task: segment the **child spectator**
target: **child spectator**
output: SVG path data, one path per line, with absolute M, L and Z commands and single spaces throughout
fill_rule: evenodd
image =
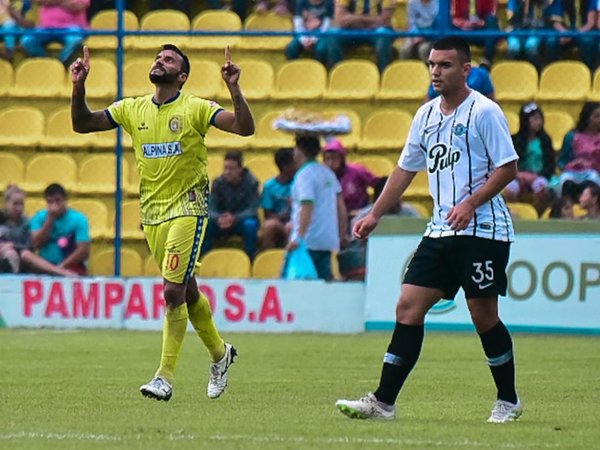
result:
M 579 218 L 583 219 L 592 219 L 596 220 L 600 219 L 600 188 L 597 184 L 589 183 L 584 189 L 579 199 L 580 206 L 586 211 L 586 214 Z
M 309 31 L 315 31 L 326 32 L 330 27 L 334 9 L 333 0 L 298 0 L 295 14 L 293 19 L 294 27 L 294 31 L 298 33 Z M 302 52 L 312 52 L 317 60 L 326 65 L 327 55 L 326 39 L 310 36 L 296 36 L 285 49 L 286 58 L 291 59 L 297 59 Z
M 408 3 L 408 32 L 433 31 L 437 26 L 437 20 L 439 9 L 439 0 L 409 0 Z M 431 39 L 420 36 L 405 38 L 403 45 L 399 50 L 399 55 L 400 59 L 419 59 L 427 62 L 432 45 Z
M 551 208 L 549 214 L 549 219 L 574 219 L 573 200 L 568 196 L 560 196 L 562 197 L 555 198 L 551 205 Z

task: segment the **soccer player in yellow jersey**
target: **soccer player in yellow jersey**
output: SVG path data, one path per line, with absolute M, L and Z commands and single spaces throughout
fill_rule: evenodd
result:
M 207 202 L 209 182 L 206 169 L 207 153 L 204 138 L 211 124 L 224 131 L 246 136 L 253 134 L 255 129 L 253 116 L 239 86 L 240 68 L 231 61 L 229 46 L 225 51 L 225 62 L 221 69 L 222 77 L 230 92 L 235 112 L 224 111 L 218 104 L 181 91 L 191 72 L 188 57 L 176 46 L 168 44 L 160 48 L 150 69 L 149 78 L 155 86 L 155 92 L 142 97 L 122 99 L 103 110 L 91 111 L 86 103 L 85 82 L 90 70 L 89 50 L 84 46 L 83 58 L 79 58 L 70 66 L 73 85 L 71 107 L 73 128 L 76 132 L 85 133 L 112 129 L 120 125 L 131 135 L 140 179 L 141 220 L 148 245 L 162 272 L 166 305 L 160 365 L 153 379 L 140 387 L 140 392 L 147 397 L 168 401 L 172 395 L 172 386 L 175 368 L 189 320 L 207 348 L 212 360 L 207 393 L 210 398 L 220 397 L 227 385 L 228 369 L 237 354 L 236 348 L 222 340 L 215 326 L 207 298 L 199 292 L 194 273 L 207 222 Z

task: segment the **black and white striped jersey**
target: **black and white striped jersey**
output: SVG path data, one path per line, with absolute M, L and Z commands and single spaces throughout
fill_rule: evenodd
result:
M 433 238 L 460 235 L 467 235 L 502 241 L 514 241 L 514 229 L 508 209 L 500 193 L 479 207 L 468 227 L 461 231 L 452 230 L 445 219 L 451 209 L 480 188 L 496 168 L 518 159 L 504 114 L 496 103 L 476 91 L 472 90 L 470 94 L 452 114 L 444 115 L 440 107 L 441 97 L 437 97 L 420 107 L 414 117 L 404 149 L 397 164 L 405 170 L 415 172 L 427 170 L 430 191 L 434 204 L 432 217 L 424 235 Z

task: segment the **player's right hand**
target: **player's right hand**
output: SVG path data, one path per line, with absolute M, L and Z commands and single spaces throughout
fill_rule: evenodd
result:
M 364 217 L 356 222 L 353 228 L 352 232 L 354 237 L 358 239 L 366 239 L 371 232 L 375 229 L 379 221 L 380 220 L 370 213 Z
M 70 68 L 71 72 L 72 82 L 75 84 L 83 84 L 85 81 L 90 70 L 90 60 L 89 49 L 86 45 L 83 48 L 83 58 L 77 58 L 77 60 L 71 64 Z

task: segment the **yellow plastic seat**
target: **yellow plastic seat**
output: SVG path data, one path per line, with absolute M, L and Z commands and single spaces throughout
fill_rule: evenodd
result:
M 425 171 L 417 172 L 411 183 L 406 190 L 402 198 L 409 200 L 418 201 L 430 197 L 429 187 L 428 180 L 428 176 Z
M 353 110 L 345 109 L 333 109 L 331 110 L 325 110 L 324 114 L 328 115 L 333 114 L 342 114 L 347 116 L 350 118 L 352 129 L 349 134 L 341 135 L 336 137 L 342 142 L 344 146 L 347 150 L 351 150 L 355 148 L 360 141 L 362 133 L 361 119 L 359 115 Z
M 93 146 L 103 151 L 106 150 L 110 151 L 114 151 L 116 147 L 117 137 L 117 133 L 116 129 L 106 131 L 91 133 L 93 141 Z M 132 148 L 132 142 L 131 137 L 128 133 L 123 130 L 122 133 L 122 145 L 125 150 Z
M 292 20 L 288 17 L 283 17 L 270 12 L 266 14 L 250 14 L 246 19 L 244 23 L 244 29 L 247 31 L 293 31 Z M 249 50 L 283 50 L 290 41 L 290 36 L 245 36 L 240 45 L 241 48 Z
M 191 75 L 185 84 L 183 90 L 186 92 L 191 93 L 199 97 L 207 99 L 213 99 L 218 96 L 224 85 L 221 75 L 221 66 L 213 61 L 201 59 L 196 59 L 192 58 L 190 62 L 191 66 Z
M 125 193 L 132 195 L 139 198 L 140 185 L 140 181 L 139 172 L 134 161 L 132 164 L 127 164 L 129 167 L 128 172 L 123 170 L 122 174 L 123 186 Z M 123 168 L 125 169 L 125 164 L 123 164 Z M 124 163 L 127 160 L 123 159 Z
M 371 61 L 355 59 L 357 60 L 345 60 L 335 66 L 329 73 L 329 85 L 324 97 L 328 99 L 365 100 L 373 98 L 379 90 L 379 72 L 377 66 Z
M 386 67 L 381 78 L 381 87 L 375 98 L 384 100 L 391 99 L 421 100 L 425 98 L 430 82 L 429 72 L 426 65 L 421 60 L 402 60 L 393 63 Z
M 114 234 L 110 228 L 109 230 L 108 216 L 109 218 L 107 206 L 102 201 L 94 199 L 75 199 L 68 202 L 69 207 L 82 213 L 87 217 L 90 228 L 90 232 L 92 239 L 97 239 L 112 238 Z
M 76 186 L 77 172 L 77 167 L 73 158 L 69 155 L 53 153 L 35 155 L 27 162 L 25 173 L 25 179 L 23 187 L 27 192 L 43 192 L 46 187 L 53 183 L 59 183 L 69 192 L 73 192 Z
M 117 30 L 118 14 L 117 10 L 104 10 L 96 13 L 92 18 L 90 22 L 90 28 L 93 30 Z M 93 59 L 93 50 L 113 50 L 117 48 L 117 38 L 112 36 L 89 36 L 85 43 L 92 51 L 92 57 Z M 139 22 L 137 17 L 134 12 L 125 9 L 123 17 L 123 28 L 128 31 L 137 31 L 139 28 Z M 134 37 L 126 36 L 123 42 L 126 49 L 132 48 Z M 92 66 L 95 67 L 96 60 L 92 59 Z
M 49 116 L 46 125 L 46 133 L 41 145 L 50 149 L 74 148 L 85 148 L 91 146 L 95 140 L 94 135 L 90 133 L 86 134 L 77 133 L 73 131 L 70 107 L 65 107 L 56 111 Z
M 552 139 L 552 144 L 555 151 L 559 151 L 561 149 L 565 135 L 575 127 L 575 122 L 571 115 L 562 111 L 546 111 L 544 114 L 544 127 L 545 129 Z
M 198 273 L 201 278 L 251 278 L 251 263 L 249 257 L 241 249 L 214 249 L 206 254 L 201 261 Z
M 114 154 L 100 154 L 93 155 L 85 159 L 80 165 L 78 173 L 78 182 L 77 191 L 82 194 L 110 194 L 115 192 L 116 188 L 116 158 Z M 128 161 L 122 158 L 122 180 L 128 176 L 130 171 Z
M 37 212 L 47 208 L 47 203 L 45 198 L 37 197 L 32 197 L 28 195 L 25 200 L 25 215 L 31 218 Z
M 96 276 L 114 276 L 114 257 L 115 253 L 114 249 L 106 249 L 96 252 L 92 250 L 89 262 L 89 274 Z M 135 250 L 127 247 L 121 247 L 121 276 L 126 277 L 137 277 L 143 275 L 142 257 Z
M 561 61 L 552 63 L 545 67 L 541 74 L 539 91 L 535 99 L 542 100 L 555 100 L 582 101 L 586 99 L 590 91 L 591 81 L 591 75 L 589 70 L 586 65 L 578 61 Z
M 152 255 L 150 255 L 145 259 L 144 264 L 144 271 L 143 269 L 144 276 L 158 277 L 162 277 L 161 269 L 157 263 Z
M 317 61 L 308 59 L 302 59 L 284 63 L 277 72 L 274 92 L 271 96 L 276 99 L 318 99 L 322 97 L 326 91 L 327 79 L 327 72 L 324 66 Z
M 5 96 L 9 94 L 13 86 L 14 80 L 14 73 L 13 66 L 8 62 L 4 60 L 0 60 L 0 95 Z
M 0 189 L 4 190 L 8 184 L 12 184 L 21 185 L 24 179 L 24 164 L 21 158 L 16 154 L 2 150 L 0 153 Z
M 265 250 L 257 254 L 252 265 L 252 278 L 263 279 L 276 279 L 280 278 L 283 264 L 285 257 L 285 250 L 281 249 L 268 249 L 270 250 Z
M 519 130 L 519 117 L 517 113 L 512 112 L 508 111 L 504 111 L 504 113 L 508 123 L 509 131 L 511 135 L 516 134 Z
M 259 120 L 254 138 L 252 142 L 252 146 L 262 149 L 276 149 L 284 147 L 294 147 L 294 138 L 293 134 L 274 129 L 273 124 L 277 118 L 281 117 L 281 112 L 277 111 L 271 111 L 266 114 Z
M 376 111 L 368 116 L 363 129 L 363 135 L 359 145 L 359 149 L 370 150 L 382 149 L 383 150 L 395 150 L 399 152 L 404 146 L 412 120 L 412 116 L 404 110 L 384 110 Z
M 20 106 L 18 107 L 10 107 L 0 111 L 0 146 L 5 147 L 25 147 L 30 148 L 39 146 L 44 138 L 44 127 L 45 119 L 43 114 L 39 109 L 31 107 Z
M 538 220 L 538 214 L 536 210 L 532 205 L 528 203 L 516 202 L 507 203 L 511 215 L 514 219 L 527 220 Z
M 372 173 L 378 177 L 390 176 L 395 167 L 394 163 L 389 159 L 383 156 L 362 156 L 364 157 L 357 158 L 352 161 L 353 163 L 361 165 L 367 169 Z
M 68 92 L 67 88 L 65 68 L 57 58 L 30 58 L 23 60 L 16 69 L 15 74 L 15 82 L 14 86 L 10 91 L 11 97 L 26 98 L 56 98 L 67 97 Z
M 494 86 L 496 99 L 499 101 L 510 101 L 527 102 L 532 100 L 538 92 L 538 74 L 536 68 L 531 63 L 523 61 L 502 61 L 493 65 L 491 72 L 491 76 Z
M 252 136 L 241 136 L 236 134 L 223 131 L 215 127 L 210 127 L 205 139 L 205 143 L 210 152 L 217 149 L 230 150 L 233 148 L 240 150 L 242 150 L 248 147 L 253 138 Z
M 149 79 L 149 73 L 153 62 L 151 58 L 145 58 L 132 58 L 125 63 L 123 70 L 124 77 L 123 86 L 123 92 L 125 97 L 134 97 L 143 96 L 154 92 L 154 88 Z
M 103 58 L 94 58 L 91 64 L 91 68 L 86 81 L 86 93 L 89 98 L 96 99 L 103 99 L 112 100 L 116 98 L 117 70 L 115 63 L 113 61 Z M 68 89 L 72 89 L 69 85 Z
M 190 24 L 188 16 L 181 11 L 169 9 L 148 11 L 140 20 L 140 31 L 190 31 Z M 176 45 L 181 49 L 186 49 L 189 45 L 189 36 L 181 35 L 161 35 L 159 36 L 137 36 L 133 43 L 134 48 L 142 50 L 151 50 L 158 51 L 162 45 L 168 43 Z
M 215 154 L 208 154 L 207 171 L 210 184 L 223 173 L 224 163 L 223 156 Z
M 242 76 L 240 80 L 240 86 L 246 98 L 255 100 L 260 99 L 265 99 L 269 98 L 274 89 L 274 73 L 273 68 L 269 62 L 256 59 L 243 60 L 237 63 L 242 71 Z M 220 97 L 224 99 L 230 99 L 231 95 L 226 87 L 225 83 L 222 83 Z
M 588 100 L 591 101 L 600 102 L 600 70 L 597 69 L 595 72 L 593 77 L 592 88 L 588 96 Z
M 141 226 L 140 217 L 140 207 L 138 199 L 134 200 L 127 200 L 122 203 L 121 223 L 122 237 L 124 239 L 143 240 L 145 237 Z
M 278 175 L 279 171 L 276 165 L 272 156 L 257 156 L 250 158 L 245 162 L 245 166 L 255 177 L 259 182 L 262 186 L 268 180 Z
M 235 12 L 227 10 L 207 10 L 199 13 L 192 21 L 191 28 L 194 31 L 227 31 L 238 32 L 242 30 L 242 23 L 239 16 Z M 192 36 L 189 41 L 189 49 L 223 49 L 228 45 L 235 48 L 241 43 L 241 36 Z

